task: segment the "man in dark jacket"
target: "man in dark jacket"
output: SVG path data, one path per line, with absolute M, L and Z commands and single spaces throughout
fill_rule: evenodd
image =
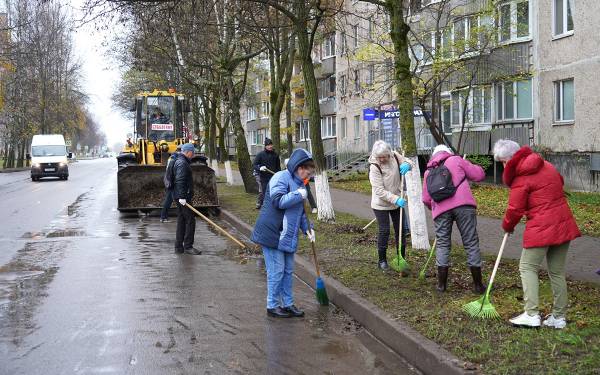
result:
M 195 227 L 195 218 L 193 213 L 186 205 L 187 203 L 191 204 L 193 196 L 193 179 L 190 161 L 194 155 L 194 147 L 192 143 L 187 143 L 181 146 L 181 153 L 177 155 L 173 166 L 174 180 L 173 198 L 177 203 L 178 216 L 176 233 L 175 250 L 176 253 L 185 253 L 193 255 L 198 255 L 202 253 L 193 247 Z
M 173 166 L 174 162 L 177 158 L 177 154 L 181 152 L 181 148 L 179 145 L 176 150 L 167 161 L 167 165 L 165 175 L 163 179 L 165 187 L 165 197 L 161 211 L 160 221 L 163 223 L 169 222 L 168 217 L 168 211 L 171 207 L 173 200 L 173 196 L 172 194 L 174 186 L 174 179 Z
M 279 156 L 273 149 L 273 144 L 271 139 L 267 138 L 265 140 L 265 146 L 264 150 L 258 153 L 255 158 L 253 166 L 260 179 L 260 183 L 259 194 L 257 199 L 256 208 L 260 209 L 262 205 L 267 186 L 273 174 L 267 170 L 267 169 L 273 172 L 277 172 L 281 170 Z

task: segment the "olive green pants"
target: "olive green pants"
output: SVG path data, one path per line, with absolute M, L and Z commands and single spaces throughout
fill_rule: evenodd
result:
M 545 256 L 547 260 L 548 275 L 550 279 L 553 295 L 553 309 L 552 313 L 555 318 L 565 317 L 568 301 L 565 268 L 567 252 L 570 242 L 547 247 L 531 248 L 523 249 L 519 267 L 522 281 L 524 297 L 524 308 L 527 313 L 532 316 L 539 314 L 539 287 L 538 272 Z

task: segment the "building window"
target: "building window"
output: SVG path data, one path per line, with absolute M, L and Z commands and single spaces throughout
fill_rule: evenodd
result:
M 340 36 L 340 54 L 343 55 L 347 52 L 348 47 L 347 42 L 347 37 L 345 32 L 342 32 Z
M 456 91 L 451 93 L 451 124 L 454 125 L 460 125 L 461 121 L 460 115 L 461 111 L 461 107 L 462 107 L 460 99 L 460 92 Z
M 310 138 L 309 135 L 309 121 L 304 119 L 301 123 L 297 123 L 297 127 L 296 138 L 297 142 L 304 141 L 308 140 Z
M 268 117 L 269 117 L 270 113 L 270 103 L 267 101 L 263 101 L 261 104 L 261 114 L 263 118 Z
M 261 91 L 261 82 L 260 78 L 257 77 L 255 80 L 254 85 L 254 89 L 257 93 Z
M 358 25 L 353 25 L 352 27 L 353 43 L 353 47 L 356 48 L 358 47 L 358 43 L 359 27 Z
M 336 77 L 333 75 L 329 77 L 318 81 L 319 99 L 324 100 L 330 98 L 335 97 L 336 83 Z
M 372 63 L 368 68 L 368 73 L 366 81 L 366 84 L 369 86 L 373 85 L 375 81 L 375 67 Z
M 342 96 L 346 95 L 347 89 L 347 76 L 345 75 L 340 75 L 340 93 Z
M 569 35 L 573 33 L 574 27 L 572 15 L 572 0 L 553 0 L 553 35 L 558 36 Z
M 330 57 L 335 56 L 335 33 L 334 33 L 325 37 L 322 47 L 322 59 Z
M 529 0 L 514 0 L 500 5 L 498 11 L 498 24 L 499 28 L 498 33 L 498 38 L 500 42 L 518 41 L 520 40 L 529 38 L 530 34 L 530 23 Z
M 360 139 L 360 115 L 356 115 L 355 117 L 354 115 L 354 139 Z
M 247 108 L 247 121 L 251 121 L 256 119 L 257 118 L 256 109 L 252 106 L 251 106 Z
M 443 132 L 447 134 L 452 133 L 451 124 L 451 108 L 452 102 L 448 99 L 443 99 L 442 102 L 441 120 Z
M 373 41 L 375 38 L 375 25 L 373 17 L 370 17 L 368 20 L 368 37 L 370 41 Z
M 441 53 L 441 57 L 445 59 L 453 57 L 452 56 L 452 27 L 448 27 L 441 31 L 441 39 L 440 43 Z
M 340 135 L 342 139 L 345 139 L 347 135 L 347 118 L 343 117 L 345 118 L 341 118 L 340 127 Z
M 555 122 L 570 122 L 574 120 L 574 80 L 571 79 L 554 82 L 555 91 L 554 110 L 555 113 L 554 118 Z
M 491 87 L 477 87 L 472 90 L 472 115 L 474 124 L 491 123 Z
M 531 80 L 525 80 L 521 81 L 500 83 L 496 85 L 495 95 L 496 105 L 496 118 L 498 121 L 518 119 L 528 119 L 532 118 L 532 95 Z
M 322 138 L 326 138 L 335 137 L 336 135 L 336 117 L 334 116 L 325 116 L 321 118 L 321 134 Z
M 360 70 L 356 69 L 355 71 L 354 69 L 354 91 L 356 92 L 360 92 L 361 88 L 360 75 Z

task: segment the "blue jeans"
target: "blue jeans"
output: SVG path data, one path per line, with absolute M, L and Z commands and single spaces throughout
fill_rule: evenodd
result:
M 271 248 L 263 247 L 263 252 L 267 274 L 267 309 L 273 309 L 279 306 L 284 307 L 288 307 L 294 304 L 292 286 L 293 282 L 294 258 L 294 253 L 290 253 Z
M 168 217 L 168 211 L 172 204 L 173 200 L 173 198 L 172 191 L 167 189 L 161 212 L 160 218 L 163 219 L 167 219 Z

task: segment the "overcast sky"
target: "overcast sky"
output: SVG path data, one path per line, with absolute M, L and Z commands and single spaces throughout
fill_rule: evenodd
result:
M 111 59 L 102 43 L 110 37 L 109 32 L 114 32 L 114 28 L 109 31 L 97 31 L 92 23 L 78 28 L 74 36 L 76 51 L 82 62 L 83 88 L 90 98 L 88 106 L 89 111 L 101 126 L 107 137 L 107 143 L 110 148 L 115 142 L 124 143 L 127 133 L 132 133 L 132 121 L 125 118 L 120 111 L 113 107 L 111 98 L 120 79 L 120 72 Z M 82 0 L 71 0 L 76 18 L 80 14 L 79 10 Z

